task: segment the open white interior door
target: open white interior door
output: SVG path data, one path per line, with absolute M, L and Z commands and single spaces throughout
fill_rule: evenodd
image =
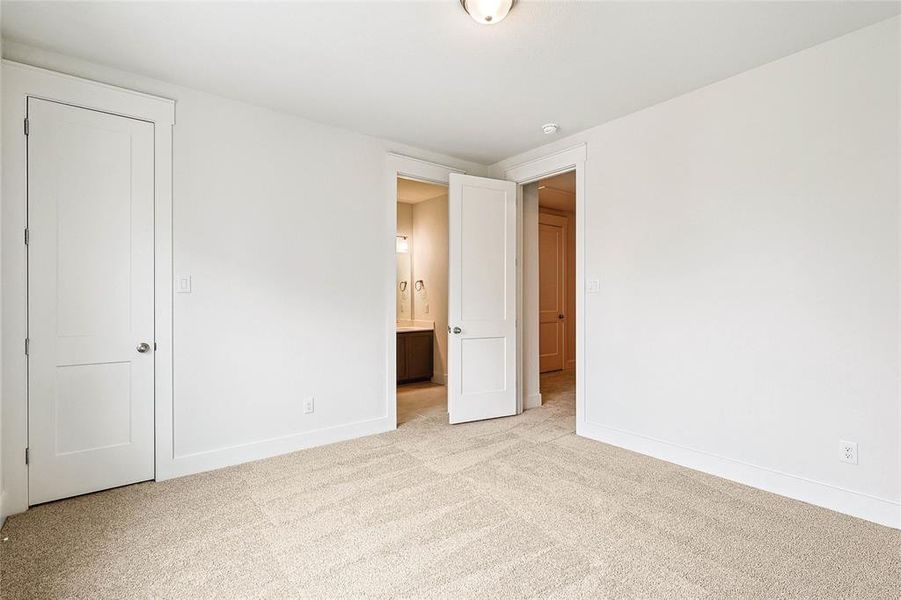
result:
M 449 264 L 448 409 L 451 424 L 513 415 L 517 413 L 516 347 L 516 183 L 451 173 L 449 181 Z

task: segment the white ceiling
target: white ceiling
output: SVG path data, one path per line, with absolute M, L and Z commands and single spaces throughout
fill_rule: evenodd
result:
M 415 204 L 440 196 L 446 195 L 448 192 L 446 186 L 402 178 L 398 178 L 397 183 L 397 201 L 402 203 Z
M 605 122 L 897 14 L 901 5 L 896 2 L 640 2 L 630 3 L 518 2 L 506 20 L 494 26 L 477 25 L 454 0 L 419 2 L 220 3 L 216 2 L 20 2 L 3 0 L 2 31 L 4 37 L 147 76 L 259 104 L 372 135 L 484 163 L 494 162 L 549 141 L 539 130 L 545 121 L 559 122 L 562 136 Z

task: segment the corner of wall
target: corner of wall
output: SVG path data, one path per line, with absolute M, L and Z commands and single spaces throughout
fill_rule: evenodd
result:
M 524 407 L 526 409 L 539 408 L 542 404 L 542 396 L 540 393 L 528 394 L 525 400 Z

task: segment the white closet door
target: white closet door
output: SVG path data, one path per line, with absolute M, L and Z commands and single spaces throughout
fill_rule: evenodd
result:
M 154 478 L 154 124 L 30 97 L 28 101 L 28 185 L 29 471 L 29 503 L 34 504 Z
M 451 424 L 505 416 L 516 414 L 516 185 L 512 182 L 455 174 L 451 174 L 449 181 L 449 268 L 448 407 Z

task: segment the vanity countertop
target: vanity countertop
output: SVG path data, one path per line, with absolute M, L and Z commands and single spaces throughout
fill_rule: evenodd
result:
M 419 332 L 426 331 L 431 331 L 434 329 L 430 327 L 420 326 L 396 326 L 396 332 L 399 333 Z

